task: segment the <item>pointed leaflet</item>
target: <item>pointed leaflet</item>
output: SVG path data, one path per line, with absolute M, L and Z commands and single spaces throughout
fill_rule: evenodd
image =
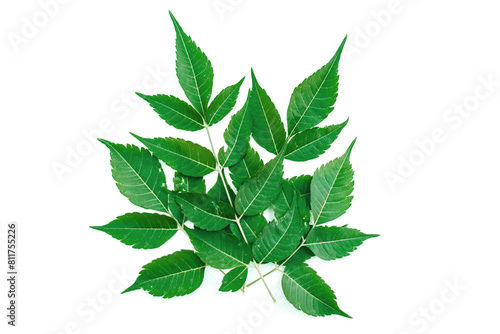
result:
M 287 146 L 287 149 L 285 153 L 285 159 L 296 161 L 305 161 L 317 158 L 327 150 L 347 123 L 347 121 L 338 125 L 333 125 L 321 128 L 316 127 L 302 131 L 293 136 Z
M 261 233 L 264 228 L 268 223 L 264 216 L 261 213 L 260 215 L 250 216 L 245 216 L 240 219 L 240 224 L 247 241 L 251 245 Z M 231 223 L 230 228 L 231 232 L 240 239 L 245 240 L 242 235 L 236 223 Z
M 294 262 L 286 266 L 282 280 L 282 288 L 285 296 L 290 303 L 296 308 L 311 316 L 323 316 L 335 314 L 350 318 L 350 317 L 338 307 L 335 294 L 332 290 L 315 271 L 306 264 L 298 262 Z
M 167 206 L 168 200 L 168 194 L 162 189 L 162 185 L 166 182 L 164 174 L 158 159 L 147 150 L 133 145 L 126 145 L 116 144 L 103 139 L 98 139 L 109 148 L 111 157 L 112 175 L 120 192 L 134 204 L 143 208 L 164 212 L 168 212 Z
M 298 246 L 303 235 L 305 225 L 302 223 L 300 215 L 297 209 L 297 201 L 294 196 L 292 206 L 282 218 L 277 221 L 272 222 L 266 226 L 264 228 L 261 235 L 255 241 L 252 247 L 253 254 L 256 260 L 260 262 L 274 262 L 282 260 L 291 255 Z
M 246 103 L 237 113 L 232 116 L 227 128 L 224 132 L 224 139 L 227 146 L 227 150 L 223 150 L 219 152 L 219 161 L 222 167 L 227 167 L 232 166 L 239 162 L 245 155 L 249 146 L 249 141 L 252 129 L 251 117 L 248 108 L 248 98 Z
M 227 292 L 228 291 L 234 292 L 242 288 L 246 281 L 247 276 L 248 272 L 248 266 L 241 266 L 233 269 L 227 273 L 226 273 L 224 277 L 219 291 Z
M 110 235 L 114 238 L 119 240 L 126 245 L 130 245 L 134 248 L 141 249 L 151 249 L 156 248 L 162 245 L 172 237 L 176 233 L 178 229 L 176 221 L 168 216 L 151 213 L 139 213 L 135 212 L 126 214 L 118 217 L 114 220 L 106 225 L 102 226 L 92 226 L 92 228 L 102 231 Z
M 235 106 L 241 85 L 244 79 L 243 77 L 239 82 L 222 90 L 213 100 L 210 104 L 206 112 L 205 118 L 208 126 L 214 125 L 223 119 Z
M 285 130 L 279 113 L 265 90 L 260 87 L 252 69 L 251 75 L 252 77 L 252 93 L 249 102 L 249 109 L 251 110 L 253 121 L 253 126 L 252 135 L 254 139 L 258 144 L 269 152 L 277 155 L 281 150 L 285 142 L 286 136 Z
M 367 239 L 378 236 L 373 234 L 369 235 L 363 233 L 356 229 L 334 226 L 329 227 L 321 226 L 311 230 L 307 237 L 305 245 L 314 252 L 315 255 L 324 260 L 333 260 L 347 256 L 359 246 Z
M 220 231 L 212 232 L 199 229 L 185 229 L 190 239 L 200 258 L 209 265 L 217 269 L 228 269 L 240 266 L 245 266 L 251 261 L 252 257 L 250 247 L 242 240 L 224 231 Z
M 206 193 L 206 188 L 205 181 L 203 177 L 195 177 L 184 175 L 176 171 L 173 181 L 174 185 L 174 190 L 178 192 L 185 192 Z
M 280 187 L 283 173 L 283 154 L 281 154 L 276 157 L 267 163 L 251 178 L 246 181 L 239 189 L 236 196 L 235 204 L 235 208 L 238 214 L 242 216 L 245 215 L 252 216 L 260 213 L 267 209 L 278 195 L 282 187 Z
M 217 231 L 226 227 L 230 222 L 234 222 L 234 220 L 223 217 L 218 206 L 212 198 L 208 194 L 186 193 L 171 193 L 175 198 L 177 203 L 181 206 L 183 214 L 186 216 L 188 220 L 194 223 L 194 225 L 209 231 Z
M 264 164 L 257 152 L 253 148 L 249 146 L 247 152 L 242 160 L 233 166 L 229 167 L 230 175 L 234 186 L 238 190 L 244 182 L 252 177 L 262 168 Z
M 196 131 L 204 128 L 203 119 L 201 115 L 189 104 L 173 96 L 160 94 L 156 95 L 147 95 L 135 93 L 149 103 L 154 110 L 165 121 L 169 124 L 178 129 L 190 131 Z
M 200 177 L 206 175 L 215 170 L 216 162 L 215 158 L 211 152 L 206 148 L 193 142 L 177 138 L 143 138 L 134 134 L 131 134 L 153 152 L 153 154 L 172 168 L 177 171 L 179 171 L 188 176 Z
M 291 96 L 287 112 L 288 135 L 291 136 L 296 133 L 315 126 L 325 119 L 332 110 L 337 97 L 338 83 L 338 67 L 340 56 L 346 40 L 344 39 L 332 59 L 325 65 L 305 80 L 295 88 Z
M 123 293 L 139 289 L 147 290 L 152 296 L 160 296 L 164 298 L 171 298 L 175 296 L 180 296 L 188 294 L 196 290 L 202 283 L 204 276 L 204 271 L 206 266 L 192 250 L 182 250 L 174 253 L 157 259 L 145 265 L 139 276 L 132 286 L 126 289 Z
M 169 12 L 176 32 L 176 71 L 179 82 L 186 96 L 200 115 L 204 115 L 212 92 L 213 80 L 213 69 L 211 64 L 206 56 L 189 36 L 185 34 L 177 21 L 171 12 Z
M 335 159 L 322 166 L 315 171 L 311 183 L 311 209 L 315 224 L 322 224 L 333 220 L 344 214 L 351 204 L 352 196 L 348 196 L 352 193 L 354 184 L 352 167 L 349 161 L 350 154 L 355 141 L 355 139 L 346 151 L 342 156 Z

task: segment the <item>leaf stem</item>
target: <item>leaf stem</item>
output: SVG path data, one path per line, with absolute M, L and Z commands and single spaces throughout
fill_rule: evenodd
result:
M 260 278 L 264 284 L 266 288 L 274 303 L 276 303 L 277 302 L 269 288 L 259 268 L 259 266 L 255 260 L 254 261 L 255 267 L 260 276 Z
M 279 267 L 276 267 L 265 274 L 251 282 L 251 283 L 245 285 L 245 287 L 249 287 L 259 281 L 263 278 L 280 269 L 277 268 Z

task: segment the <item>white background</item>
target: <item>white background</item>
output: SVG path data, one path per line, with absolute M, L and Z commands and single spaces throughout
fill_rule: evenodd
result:
M 19 272 L 18 327 L 8 333 L 237 333 L 316 332 L 405 334 L 424 333 L 498 333 L 499 294 L 499 155 L 500 59 L 498 6 L 494 0 L 446 1 L 276 1 L 225 0 L 215 1 L 70 1 L 48 9 L 53 14 L 47 19 L 40 4 L 51 1 L 3 1 L 0 7 L 1 37 L 1 173 L 1 254 L 5 254 L 5 229 L 8 222 L 19 223 Z M 88 226 L 105 224 L 124 213 L 136 210 L 118 191 L 111 177 L 108 149 L 85 136 L 101 136 L 112 141 L 138 144 L 129 132 L 145 136 L 187 136 L 170 128 L 144 103 L 129 102 L 135 92 L 183 95 L 175 76 L 174 32 L 167 10 L 172 10 L 181 24 L 212 61 L 215 73 L 214 94 L 247 75 L 242 92 L 247 91 L 251 66 L 284 117 L 292 89 L 330 59 L 346 33 L 350 37 L 340 65 L 340 88 L 335 110 L 324 124 L 340 123 L 349 116 L 350 122 L 331 149 L 323 157 L 309 163 L 286 163 L 287 176 L 313 172 L 317 166 L 341 154 L 354 137 L 358 137 L 352 156 L 356 183 L 352 208 L 336 222 L 360 229 L 366 233 L 380 233 L 381 237 L 369 240 L 347 258 L 331 262 L 310 262 L 336 293 L 340 307 L 353 316 L 353 320 L 339 317 L 311 318 L 292 308 L 281 293 L 277 273 L 269 277 L 279 303 L 270 307 L 263 284 L 252 286 L 244 295 L 217 292 L 222 274 L 208 269 L 204 284 L 190 296 L 166 300 L 138 291 L 122 295 L 118 293 L 132 282 L 144 263 L 189 245 L 181 233 L 157 250 L 135 250 Z M 6 328 L 6 281 L 0 283 L 1 327 Z M 190 139 L 207 145 L 204 133 L 188 133 Z M 212 128 L 213 133 L 222 133 L 228 120 Z M 435 132 L 442 133 L 434 144 L 429 142 Z M 79 159 L 69 153 L 78 150 L 85 155 Z M 141 86 L 144 80 L 155 86 L 148 90 Z M 149 72 L 162 71 L 155 82 Z M 53 166 L 66 167 L 58 176 Z M 423 152 L 416 142 L 427 143 Z M 30 31 L 29 22 L 39 25 Z

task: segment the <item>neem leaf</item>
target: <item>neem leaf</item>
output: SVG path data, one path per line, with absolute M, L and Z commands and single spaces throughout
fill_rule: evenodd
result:
M 143 138 L 134 134 L 131 134 L 148 148 L 157 157 L 175 170 L 180 172 L 185 175 L 199 177 L 206 175 L 215 170 L 216 164 L 215 156 L 206 148 L 196 143 L 178 138 Z
M 157 259 L 145 265 L 139 276 L 133 284 L 122 293 L 142 289 L 149 292 L 152 296 L 160 296 L 164 298 L 171 298 L 175 296 L 180 296 L 188 294 L 196 290 L 202 283 L 204 276 L 204 271 L 206 266 L 192 250 L 182 250 L 174 253 Z
M 147 150 L 133 145 L 126 145 L 116 144 L 100 138 L 99 141 L 106 145 L 110 151 L 112 171 L 112 175 L 120 192 L 134 204 L 146 209 L 156 210 L 162 212 L 168 212 L 168 195 L 162 187 L 166 182 L 164 174 L 158 159 Z
M 285 143 L 286 135 L 285 129 L 278 111 L 264 89 L 260 87 L 252 69 L 251 73 L 252 79 L 252 93 L 249 102 L 249 107 L 252 112 L 253 124 L 252 136 L 258 144 L 269 152 L 278 155 Z
M 304 226 L 297 208 L 297 200 L 294 196 L 291 207 L 283 217 L 277 221 L 272 222 L 266 226 L 264 228 L 261 235 L 256 239 L 252 247 L 253 254 L 256 260 L 260 262 L 274 262 L 282 260 L 289 256 L 297 249 L 304 231 Z
M 212 65 L 207 57 L 195 43 L 183 30 L 171 12 L 169 12 L 176 32 L 176 73 L 180 84 L 188 99 L 200 115 L 204 115 L 206 109 L 212 92 L 213 80 L 214 75 Z
M 151 249 L 156 248 L 162 245 L 167 241 L 177 232 L 178 228 L 177 222 L 173 219 L 167 216 L 153 213 L 140 213 L 134 212 L 120 216 L 106 225 L 102 226 L 92 226 L 92 228 L 102 231 L 110 235 L 114 238 L 119 240 L 126 245 L 130 245 L 134 248 L 141 249 Z
M 242 240 L 224 231 L 218 231 L 212 232 L 199 229 L 185 229 L 194 247 L 198 253 L 198 256 L 207 264 L 217 269 L 228 269 L 240 266 L 246 266 L 252 260 L 251 250 L 249 246 Z
M 233 85 L 227 87 L 220 92 L 213 100 L 210 104 L 206 112 L 205 118 L 208 126 L 214 125 L 223 119 L 234 107 L 236 103 L 239 92 L 240 87 L 244 80 L 243 77 L 239 82 Z
M 235 198 L 235 195 L 231 187 L 227 186 L 227 193 L 226 191 L 226 187 L 223 180 L 219 174 L 216 182 L 213 186 L 208 192 L 208 195 L 212 197 L 216 203 L 220 203 L 221 202 L 229 204 L 229 203 L 233 203 Z M 231 198 L 229 200 L 228 194 L 228 192 Z
M 257 152 L 253 148 L 249 146 L 247 151 L 245 155 L 242 160 L 233 166 L 229 167 L 230 175 L 232 182 L 236 189 L 239 189 L 244 182 L 254 176 L 264 165 L 264 164 Z
M 195 226 L 210 231 L 216 231 L 221 230 L 234 220 L 222 216 L 217 204 L 208 194 L 188 193 L 171 193 L 175 198 L 177 203 L 181 206 L 183 214 L 186 216 L 189 221 L 193 222 Z
M 354 183 L 353 178 L 354 173 L 351 165 L 349 161 L 350 154 L 355 141 L 355 139 L 343 155 L 323 165 L 314 172 L 311 183 L 311 209 L 314 219 L 315 224 L 322 224 L 333 220 L 344 214 L 351 204 L 352 198 L 351 194 L 353 190 Z
M 305 80 L 295 88 L 291 96 L 287 112 L 288 135 L 291 136 L 296 133 L 310 128 L 318 124 L 325 119 L 332 110 L 337 97 L 338 83 L 338 66 L 341 53 L 345 44 L 346 39 L 344 39 L 332 59 L 325 65 Z
M 261 214 L 253 216 L 245 216 L 241 217 L 240 222 L 241 227 L 245 235 L 246 239 L 250 245 L 259 237 L 261 233 L 264 228 L 268 223 L 264 216 Z M 235 222 L 230 224 L 230 229 L 233 234 L 239 238 L 244 240 L 239 228 Z
M 234 292 L 242 288 L 245 283 L 247 277 L 248 271 L 248 266 L 240 266 L 231 270 L 225 274 L 219 291 L 227 292 L 228 291 Z
M 165 121 L 169 124 L 178 129 L 190 131 L 196 131 L 204 128 L 203 119 L 201 115 L 189 104 L 173 96 L 160 94 L 156 95 L 146 95 L 139 93 L 135 93 L 149 103 L 154 110 Z
M 312 229 L 307 237 L 305 245 L 314 252 L 315 255 L 324 260 L 333 260 L 347 256 L 366 240 L 378 236 L 374 234 L 365 234 L 356 229 L 345 227 L 332 226 L 328 227 L 324 226 L 320 226 Z
M 176 172 L 173 180 L 174 186 L 174 190 L 178 192 L 184 192 L 205 193 L 206 189 L 205 181 L 203 177 L 196 177 L 188 176 L 178 172 Z
M 297 201 L 297 208 L 300 214 L 302 221 L 308 223 L 310 220 L 310 209 L 306 202 L 306 198 L 302 196 L 298 190 L 294 187 L 290 180 L 282 180 L 282 187 L 280 193 L 274 201 L 272 205 L 274 212 L 275 217 L 278 219 L 282 218 L 292 207 L 293 201 L 295 198 Z
M 227 146 L 227 150 L 219 152 L 219 161 L 222 167 L 230 167 L 242 160 L 248 150 L 250 137 L 252 128 L 250 113 L 248 110 L 248 97 L 245 105 L 237 113 L 232 116 L 227 128 L 224 132 L 224 139 Z M 251 95 L 249 91 L 249 96 Z
M 267 209 L 278 195 L 280 191 L 281 187 L 280 188 L 283 172 L 283 155 L 281 154 L 276 157 L 267 163 L 251 178 L 245 181 L 245 182 L 239 189 L 236 195 L 235 204 L 235 208 L 238 214 L 242 216 L 245 215 L 252 216 L 260 213 Z
M 350 317 L 338 307 L 335 294 L 332 290 L 316 272 L 305 263 L 293 262 L 286 266 L 282 280 L 282 288 L 285 296 L 290 303 L 296 308 L 311 316 L 339 315 L 350 318 Z
M 310 175 L 302 175 L 294 177 L 293 177 L 289 180 L 292 184 L 299 192 L 301 196 L 305 199 L 306 203 L 307 206 L 310 207 L 310 202 L 311 186 L 312 176 Z
M 338 125 L 332 125 L 322 128 L 316 127 L 302 131 L 293 136 L 287 146 L 285 154 L 285 159 L 296 161 L 305 161 L 317 158 L 327 150 L 347 123 L 347 120 L 343 123 Z

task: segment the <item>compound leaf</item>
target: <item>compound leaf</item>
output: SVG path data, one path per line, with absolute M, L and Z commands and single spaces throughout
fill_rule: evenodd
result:
M 200 115 L 204 115 L 211 96 L 214 76 L 211 63 L 207 57 L 195 43 L 183 30 L 171 12 L 169 12 L 176 32 L 176 73 L 180 84 L 186 96 Z
M 189 176 L 200 177 L 206 175 L 215 170 L 216 164 L 216 160 L 212 153 L 206 148 L 196 143 L 178 138 L 143 138 L 134 134 L 131 134 L 148 148 L 157 157 L 175 170 L 180 172 L 185 175 Z
M 338 307 L 335 294 L 332 290 L 316 272 L 305 263 L 293 262 L 286 266 L 282 280 L 282 288 L 285 296 L 290 303 L 296 308 L 311 316 L 339 315 L 350 318 L 350 317 Z
M 167 216 L 153 213 L 140 213 L 134 212 L 120 216 L 106 225 L 102 226 L 92 226 L 92 228 L 102 231 L 121 241 L 123 243 L 137 249 L 151 249 L 156 248 L 162 245 L 172 237 L 177 232 L 178 228 L 177 222 L 173 219 Z
M 333 220 L 344 214 L 351 204 L 352 198 L 351 194 L 353 190 L 354 183 L 353 178 L 354 173 L 351 165 L 349 161 L 350 154 L 355 141 L 355 139 L 343 155 L 321 166 L 314 172 L 311 183 L 311 209 L 315 224 L 322 224 Z
M 163 212 L 168 212 L 168 195 L 162 187 L 166 181 L 162 168 L 158 159 L 147 150 L 133 145 L 126 145 L 116 144 L 103 139 L 98 140 L 108 147 L 110 151 L 112 171 L 112 175 L 120 192 L 134 204 L 143 208 Z
M 150 105 L 159 116 L 170 125 L 181 130 L 196 131 L 204 128 L 203 119 L 201 115 L 189 104 L 173 96 L 160 94 L 156 95 L 146 95 L 139 93 L 135 93 L 140 97 L 149 103 Z
M 246 266 L 252 259 L 251 249 L 244 241 L 224 231 L 207 231 L 199 229 L 186 229 L 185 229 L 190 239 L 200 258 L 209 265 L 217 269 L 228 269 L 240 266 Z
M 194 252 L 190 250 L 182 250 L 174 253 L 157 259 L 144 266 L 138 278 L 130 287 L 123 291 L 123 293 L 135 290 L 142 289 L 149 292 L 152 296 L 160 296 L 164 298 L 171 298 L 175 296 L 180 296 L 188 294 L 196 290 L 202 283 L 206 266 Z
M 346 39 L 344 39 L 332 59 L 325 65 L 305 80 L 295 88 L 291 96 L 287 112 L 287 120 L 289 136 L 317 125 L 327 117 L 332 110 L 337 97 L 338 83 L 338 66 L 341 53 L 345 44 Z

